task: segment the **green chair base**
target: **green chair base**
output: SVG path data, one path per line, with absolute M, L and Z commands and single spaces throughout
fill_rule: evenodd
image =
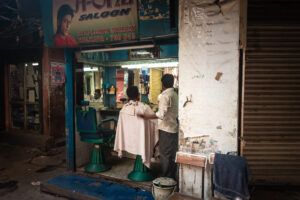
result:
M 133 171 L 128 174 L 128 179 L 135 181 L 150 181 L 154 179 L 154 177 L 150 172 L 148 168 L 143 164 L 142 159 L 140 155 L 138 155 L 136 156 L 136 160 L 135 162 Z
M 109 170 L 111 167 L 105 163 L 104 157 L 103 157 L 101 148 L 99 144 L 95 144 L 92 153 L 91 157 L 90 162 L 85 168 L 85 171 L 88 172 L 103 172 Z

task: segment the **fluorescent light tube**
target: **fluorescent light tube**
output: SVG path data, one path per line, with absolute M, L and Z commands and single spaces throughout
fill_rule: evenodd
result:
M 84 67 L 83 70 L 86 72 L 98 71 L 98 68 L 96 67 L 92 68 L 88 67 Z
M 81 51 L 81 53 L 85 53 L 98 52 L 115 51 L 120 50 L 137 49 L 152 48 L 156 45 L 152 44 L 149 44 L 151 45 L 147 45 L 133 46 L 121 47 L 107 48 L 99 49 L 85 50 Z
M 159 68 L 172 67 L 176 67 L 178 66 L 178 62 L 165 62 L 161 63 L 150 63 L 136 64 L 132 64 L 124 65 L 120 66 L 123 68 L 133 69 L 146 68 Z

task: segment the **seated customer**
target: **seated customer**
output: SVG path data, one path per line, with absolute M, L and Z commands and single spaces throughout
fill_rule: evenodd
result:
M 95 99 L 97 100 L 100 99 L 101 95 L 101 93 L 100 89 L 95 89 L 94 98 Z
M 94 95 L 92 97 L 91 95 L 90 101 L 93 102 L 102 102 L 101 99 L 101 93 L 100 89 L 95 89 Z
M 139 101 L 139 94 L 137 86 L 130 86 L 126 91 L 128 98 L 129 102 L 123 106 L 120 112 L 118 122 L 116 133 L 116 137 L 115 141 L 114 150 L 118 152 L 118 156 L 122 158 L 122 151 L 126 151 L 132 154 L 138 155 L 142 156 L 143 164 L 149 168 L 150 166 L 150 161 L 153 154 L 153 150 L 155 146 L 158 141 L 157 119 L 151 120 L 143 120 L 142 118 L 138 118 L 137 115 L 138 113 L 146 115 L 150 115 L 154 114 L 154 113 L 149 106 Z

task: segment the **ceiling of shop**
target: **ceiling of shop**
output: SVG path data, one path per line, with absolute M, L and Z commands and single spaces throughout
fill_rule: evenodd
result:
M 38 48 L 42 47 L 43 42 L 42 31 L 42 25 L 40 7 L 40 0 L 1 0 L 0 3 L 0 50 L 18 49 L 29 48 Z

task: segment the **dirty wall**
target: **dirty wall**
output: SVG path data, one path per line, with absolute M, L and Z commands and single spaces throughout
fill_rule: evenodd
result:
M 180 151 L 196 154 L 203 154 L 208 155 L 213 152 L 218 152 L 225 153 L 237 151 L 238 107 L 238 83 L 239 61 L 239 0 L 220 1 L 208 0 L 179 0 L 179 73 L 180 81 L 179 85 L 180 91 L 179 90 Z M 181 192 L 195 196 L 201 196 L 201 169 L 196 167 L 185 165 L 181 165 L 179 171 L 179 186 Z M 209 181 L 210 176 L 208 167 L 206 170 L 205 191 L 206 199 L 209 199 L 210 182 Z

